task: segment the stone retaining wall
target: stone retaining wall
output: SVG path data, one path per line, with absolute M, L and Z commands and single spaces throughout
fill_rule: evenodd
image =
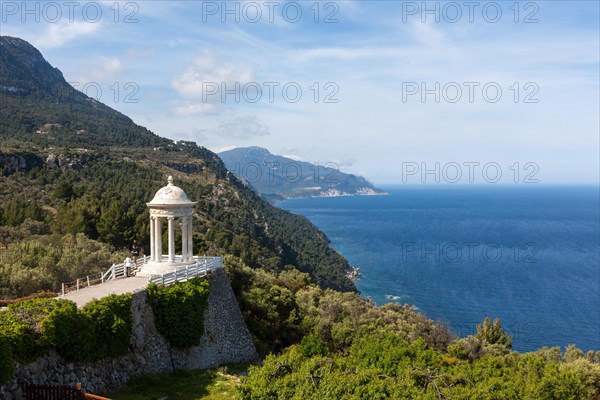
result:
M 132 308 L 133 322 L 131 344 L 131 352 L 124 356 L 91 363 L 66 363 L 52 351 L 32 363 L 24 365 L 15 365 L 15 378 L 0 388 L 0 399 L 15 400 L 24 398 L 22 387 L 25 383 L 40 384 L 74 385 L 81 382 L 86 392 L 97 393 L 115 389 L 123 385 L 131 379 L 142 375 L 168 372 L 178 369 L 205 369 L 228 363 L 249 362 L 255 360 L 258 356 L 224 269 L 220 268 L 210 276 L 210 289 L 204 323 L 205 332 L 200 345 L 185 349 L 173 348 L 158 332 L 154 324 L 154 317 L 150 305 L 146 302 L 147 294 L 145 290 L 133 294 Z

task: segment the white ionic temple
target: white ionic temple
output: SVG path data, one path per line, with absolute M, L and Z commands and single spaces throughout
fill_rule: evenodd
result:
M 174 185 L 172 176 L 169 176 L 167 185 L 156 192 L 151 202 L 147 203 L 150 214 L 150 258 L 136 274 L 146 276 L 163 274 L 195 262 L 193 256 L 192 223 L 193 208 L 196 203 L 189 200 L 187 194 L 180 188 Z M 165 222 L 168 230 L 168 245 L 167 254 L 163 256 L 162 242 L 163 222 Z M 181 255 L 176 255 L 177 251 L 175 247 L 175 229 L 181 229 L 182 244 Z

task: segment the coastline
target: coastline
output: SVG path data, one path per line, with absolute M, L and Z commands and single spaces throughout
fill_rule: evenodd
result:
M 377 192 L 351 193 L 335 191 L 335 192 L 327 191 L 329 192 L 322 192 L 317 195 L 293 196 L 280 196 L 276 199 L 269 199 L 268 195 L 260 195 L 270 203 L 276 206 L 280 202 L 288 200 L 300 199 L 319 198 L 329 198 L 348 197 L 371 196 L 387 196 L 390 194 L 388 192 L 382 191 Z
M 346 276 L 354 283 L 356 283 L 360 277 L 361 276 L 361 272 L 360 268 L 357 267 L 352 265 L 349 265 L 347 269 L 345 271 Z
M 571 340 L 584 351 L 598 348 L 598 325 L 597 302 L 588 301 L 598 290 L 597 280 L 589 278 L 593 272 L 587 265 L 592 260 L 598 260 L 597 243 L 588 233 L 597 230 L 598 187 L 594 185 L 569 185 L 570 192 L 558 185 L 503 187 L 493 186 L 431 187 L 425 185 L 408 187 L 385 187 L 390 196 L 358 201 L 349 199 L 282 202 L 279 207 L 297 214 L 308 216 L 333 242 L 334 248 L 353 264 L 365 269 L 365 273 L 359 277 L 347 273 L 363 296 L 380 305 L 390 302 L 413 304 L 429 318 L 446 320 L 462 333 L 473 329 L 487 315 L 498 316 L 515 336 L 514 349 L 520 352 L 532 351 L 545 346 L 567 346 Z M 561 277 L 567 254 L 572 257 L 572 264 L 582 278 L 576 278 L 581 287 L 585 287 L 587 295 L 581 298 L 575 286 L 563 288 L 554 277 Z M 549 298 L 558 298 L 565 307 L 578 307 L 578 313 L 562 316 L 573 328 L 568 330 L 560 323 L 545 325 L 545 318 L 552 318 L 554 311 L 546 305 Z M 494 243 L 500 251 L 498 260 L 491 264 L 483 251 L 486 245 L 482 244 L 470 253 L 470 243 Z M 454 244 L 463 252 L 456 261 L 445 258 L 442 249 L 450 249 Z M 548 243 L 558 243 L 571 252 L 560 253 L 545 251 Z M 578 250 L 573 253 L 571 234 L 578 239 Z M 570 233 L 547 228 L 565 225 Z M 515 218 L 519 218 L 519 236 L 514 232 Z M 518 299 L 510 298 L 509 290 L 521 293 Z M 581 219 L 582 215 L 596 223 L 592 224 Z M 436 257 L 427 251 L 439 249 Z M 513 244 L 516 239 L 520 242 L 517 248 Z M 538 274 L 542 267 L 545 274 Z

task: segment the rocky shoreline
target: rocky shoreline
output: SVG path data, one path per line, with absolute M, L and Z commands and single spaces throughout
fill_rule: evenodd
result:
M 388 193 L 383 191 L 370 189 L 371 188 L 360 188 L 353 192 L 346 192 L 335 189 L 330 189 L 326 191 L 322 191 L 315 195 L 308 195 L 304 197 L 337 197 L 360 196 L 373 196 L 388 195 Z
M 346 275 L 351 281 L 355 283 L 361 275 L 361 273 L 360 268 L 350 265 L 348 269 L 344 270 Z
M 296 199 L 319 198 L 349 197 L 358 196 L 385 196 L 390 194 L 382 191 L 383 192 L 363 193 L 331 192 L 322 192 L 318 194 L 314 195 L 292 196 L 267 195 L 261 194 L 262 197 L 272 205 L 277 205 L 277 203 L 282 201 Z

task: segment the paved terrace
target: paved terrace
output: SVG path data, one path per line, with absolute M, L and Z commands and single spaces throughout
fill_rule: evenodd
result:
M 124 264 L 113 265 L 108 271 L 104 273 L 102 278 L 96 278 L 96 282 L 102 279 L 103 283 L 83 287 L 79 290 L 72 290 L 58 297 L 63 299 L 67 299 L 75 302 L 80 309 L 83 306 L 94 298 L 99 299 L 112 294 L 120 294 L 131 293 L 146 289 L 147 285 L 151 282 L 168 285 L 178 282 L 183 282 L 194 277 L 201 276 L 205 276 L 217 268 L 222 268 L 222 258 L 218 257 L 196 256 L 192 258 L 195 263 L 183 267 L 177 268 L 170 272 L 163 274 L 150 277 L 146 276 L 140 276 L 126 277 L 126 269 Z M 90 282 L 86 278 L 83 283 Z
M 99 299 L 107 296 L 111 294 L 119 294 L 130 293 L 145 289 L 148 284 L 148 277 L 127 277 L 129 278 L 124 278 L 107 281 L 102 284 L 90 286 L 80 290 L 67 293 L 63 296 L 57 297 L 60 299 L 67 299 L 75 302 L 80 309 L 82 307 L 94 298 Z

